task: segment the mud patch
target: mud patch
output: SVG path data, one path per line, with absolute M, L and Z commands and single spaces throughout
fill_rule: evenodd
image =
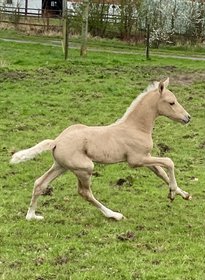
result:
M 158 150 L 159 148 L 158 155 L 160 156 L 164 156 L 166 153 L 171 151 L 171 147 L 170 147 L 167 145 L 163 143 L 158 143 L 157 146 Z
M 43 191 L 42 195 L 47 196 L 52 196 L 53 194 L 53 187 L 49 186 Z
M 134 181 L 133 177 L 132 176 L 128 176 L 125 178 L 121 178 L 117 179 L 117 180 L 114 184 L 114 186 L 121 187 L 126 186 L 131 187 L 133 185 Z
M 197 82 L 205 80 L 205 72 L 192 72 L 184 74 L 177 73 L 172 75 L 171 77 L 171 81 L 173 84 L 186 85 L 190 85 Z
M 183 73 L 180 69 L 175 66 L 164 66 L 160 67 L 152 66 L 139 66 L 141 67 L 137 67 L 137 71 L 143 73 L 149 73 L 149 75 L 152 80 L 152 81 L 162 79 L 168 77 L 170 77 L 170 82 L 171 84 L 180 85 L 190 85 L 197 82 L 205 80 L 205 72 L 199 71 L 189 72 Z
M 135 238 L 135 236 L 134 232 L 130 231 L 126 231 L 128 232 L 117 235 L 117 239 L 121 241 L 133 241 Z
M 28 73 L 20 71 L 11 71 L 7 72 L 1 72 L 0 75 L 0 82 L 10 81 L 13 82 L 17 81 L 22 80 L 28 77 L 29 75 Z
M 54 262 L 55 265 L 64 265 L 68 263 L 69 262 L 69 258 L 67 256 L 63 255 L 61 256 L 57 256 Z

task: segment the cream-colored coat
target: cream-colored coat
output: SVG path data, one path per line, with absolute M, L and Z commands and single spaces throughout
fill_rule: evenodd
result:
M 28 220 L 33 219 L 41 219 L 44 217 L 35 215 L 38 197 L 48 185 L 48 183 L 67 170 L 71 170 L 77 177 L 79 194 L 94 205 L 107 217 L 119 220 L 124 217 L 121 213 L 115 212 L 107 208 L 95 199 L 90 188 L 90 181 L 95 162 L 107 164 L 122 162 L 127 162 L 132 167 L 147 166 L 167 183 L 169 187 L 169 197 L 172 201 L 177 193 L 185 199 L 191 199 L 190 195 L 178 187 L 176 181 L 174 173 L 174 164 L 171 159 L 151 156 L 153 144 L 152 139 L 152 132 L 154 125 L 155 119 L 160 115 L 166 116 L 171 119 L 184 123 L 188 123 L 190 119 L 189 115 L 179 103 L 173 93 L 167 89 L 169 83 L 169 79 L 163 82 L 156 82 L 143 93 L 136 98 L 121 119 L 111 125 L 91 127 L 79 124 L 71 126 L 66 129 L 54 140 L 45 140 L 33 147 L 19 152 L 13 155 L 11 162 L 16 163 L 27 160 L 46 150 L 52 150 L 55 162 L 51 168 L 43 176 L 36 180 L 30 206 L 26 217 Z M 167 168 L 167 175 L 163 168 Z

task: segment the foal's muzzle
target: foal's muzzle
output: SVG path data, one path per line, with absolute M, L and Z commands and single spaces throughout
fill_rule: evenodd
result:
M 192 116 L 188 115 L 186 116 L 182 119 L 182 121 L 185 125 L 186 124 L 190 122 L 191 118 L 191 117 Z

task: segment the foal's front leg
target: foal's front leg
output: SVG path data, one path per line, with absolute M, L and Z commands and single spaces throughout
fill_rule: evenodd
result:
M 169 158 L 151 157 L 152 156 L 148 157 L 147 157 L 142 160 L 142 166 L 152 167 L 155 166 L 160 166 L 166 168 L 168 172 L 168 176 L 169 182 L 163 174 L 162 178 L 169 183 L 169 189 L 170 189 L 168 197 L 170 200 L 174 200 L 174 199 L 177 194 L 182 196 L 183 198 L 187 200 L 191 200 L 191 195 L 178 187 L 177 184 L 174 171 L 174 165 L 173 161 Z
M 162 167 L 158 166 L 148 166 L 148 168 L 152 171 L 165 182 L 168 186 L 169 188 L 169 181 L 170 181 L 168 176 L 167 174 Z M 182 197 L 184 192 L 185 194 L 185 192 L 181 190 L 182 192 Z M 171 200 L 170 196 L 170 192 L 168 196 Z M 178 186 L 178 190 L 180 191 L 180 189 Z

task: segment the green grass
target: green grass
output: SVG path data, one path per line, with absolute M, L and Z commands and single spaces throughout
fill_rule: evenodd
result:
M 89 52 L 87 58 L 80 58 L 77 50 L 70 50 L 68 62 L 64 62 L 60 48 L 37 45 L 0 42 L 0 83 L 1 87 L 0 118 L 1 149 L 0 186 L 1 193 L 0 214 L 0 279 L 13 280 L 29 279 L 34 280 L 66 279 L 77 280 L 121 280 L 151 279 L 186 280 L 205 279 L 204 257 L 205 236 L 204 232 L 205 194 L 204 190 L 205 176 L 204 168 L 205 158 L 204 119 L 205 115 L 204 84 L 205 69 L 204 62 L 161 58 L 154 58 L 150 61 L 144 61 L 144 56 Z M 24 148 L 29 147 L 46 138 L 54 138 L 67 126 L 76 123 L 84 123 L 91 125 L 112 123 L 121 116 L 132 101 L 151 81 L 168 77 L 172 78 L 170 88 L 176 95 L 178 99 L 192 116 L 192 122 L 186 127 L 165 118 L 158 118 L 154 131 L 154 155 L 170 156 L 176 164 L 176 175 L 179 186 L 193 195 L 193 199 L 190 203 L 178 197 L 171 205 L 167 199 L 167 189 L 164 183 L 146 169 L 130 169 L 126 164 L 106 165 L 96 165 L 92 189 L 97 198 L 113 210 L 121 211 L 128 219 L 118 222 L 105 219 L 95 208 L 87 203 L 77 194 L 75 177 L 69 172 L 52 183 L 54 190 L 52 195 L 40 197 L 38 210 L 45 216 L 45 220 L 26 222 L 25 217 L 30 200 L 34 180 L 43 174 L 52 164 L 51 154 L 45 154 L 31 161 L 13 166 L 9 162 L 12 152 Z M 125 178 L 125 184 L 119 187 L 116 182 L 121 178 Z

